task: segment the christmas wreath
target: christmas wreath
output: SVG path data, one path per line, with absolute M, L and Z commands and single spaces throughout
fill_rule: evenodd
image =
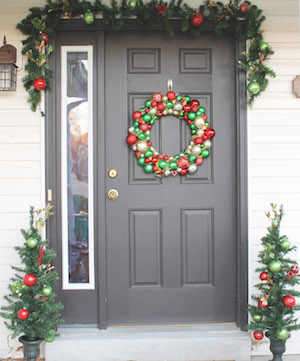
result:
M 146 101 L 144 106 L 138 111 L 134 111 L 132 116 L 134 121 L 132 126 L 128 129 L 130 134 L 127 137 L 127 142 L 135 152 L 138 162 L 144 169 L 145 173 L 150 173 L 154 172 L 156 177 L 160 177 L 172 175 L 183 175 L 196 172 L 198 166 L 202 164 L 205 158 L 209 157 L 210 151 L 212 144 L 210 139 L 214 136 L 215 132 L 210 126 L 205 113 L 205 108 L 200 105 L 198 100 L 193 100 L 188 96 L 177 95 L 174 91 L 170 91 L 164 96 L 160 93 L 153 94 L 152 98 Z M 157 120 L 166 115 L 173 115 L 178 118 L 186 120 L 190 127 L 192 133 L 189 144 L 182 153 L 172 156 L 160 154 L 152 145 L 150 134 L 150 130 Z
M 59 20 L 70 21 L 70 19 L 81 19 L 88 26 L 93 26 L 97 15 L 102 23 L 108 24 L 116 31 L 120 31 L 124 26 L 127 19 L 135 18 L 137 23 L 149 31 L 157 24 L 162 24 L 169 35 L 173 37 L 175 33 L 174 22 L 180 23 L 180 32 L 188 32 L 196 36 L 203 31 L 205 23 L 209 24 L 218 36 L 226 32 L 232 33 L 237 38 L 249 41 L 249 50 L 242 53 L 242 57 L 238 63 L 248 74 L 248 80 L 249 104 L 266 89 L 268 82 L 267 76 L 275 76 L 273 70 L 264 63 L 273 52 L 268 43 L 264 42 L 261 28 L 261 24 L 265 19 L 260 8 L 248 1 L 232 0 L 227 4 L 208 0 L 196 9 L 191 7 L 180 0 L 172 0 L 168 3 L 161 0 L 151 0 L 147 2 L 140 0 L 120 0 L 120 4 L 113 0 L 110 7 L 99 0 L 91 2 L 84 0 L 47 0 L 45 7 L 34 7 L 30 9 L 30 14 L 16 26 L 28 37 L 23 42 L 22 53 L 27 55 L 28 59 L 25 68 L 27 74 L 23 79 L 23 85 L 30 95 L 28 99 L 32 110 L 36 110 L 41 100 L 41 92 L 50 88 L 52 69 L 47 63 L 47 58 L 52 52 L 53 48 L 48 42 L 49 38 L 53 33 Z

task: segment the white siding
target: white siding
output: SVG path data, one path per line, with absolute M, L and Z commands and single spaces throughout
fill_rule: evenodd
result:
M 300 45 L 298 29 L 299 23 L 298 0 L 255 0 L 256 4 L 263 9 L 267 19 L 264 24 L 265 38 L 272 46 L 276 52 L 270 64 L 277 73 L 277 79 L 271 80 L 269 89 L 259 98 L 248 112 L 249 120 L 248 134 L 249 154 L 249 294 L 253 294 L 253 284 L 257 282 L 257 276 L 254 272 L 257 260 L 257 254 L 260 247 L 260 239 L 266 232 L 267 223 L 264 212 L 272 201 L 285 205 L 286 216 L 283 225 L 283 231 L 290 237 L 291 241 L 300 247 L 300 170 L 300 99 L 296 99 L 292 92 L 292 80 L 300 71 Z M 43 148 L 44 128 L 38 112 L 33 115 L 26 101 L 27 96 L 21 84 L 25 59 L 20 55 L 22 35 L 14 26 L 27 15 L 29 7 L 43 5 L 45 0 L 11 0 L 1 4 L 0 23 L 0 41 L 5 33 L 9 42 L 18 48 L 18 89 L 16 93 L 0 93 L 0 305 L 11 275 L 10 264 L 18 264 L 18 258 L 13 250 L 14 246 L 23 243 L 18 228 L 27 226 L 29 205 L 42 205 L 44 198 L 44 152 Z M 300 353 L 300 333 L 293 333 L 292 339 L 288 341 L 287 354 Z M 8 334 L 1 319 L 0 324 L 0 357 L 7 353 L 6 338 Z M 253 354 L 269 353 L 267 344 L 263 344 L 253 350 Z M 193 6 L 199 6 L 199 1 L 191 0 L 187 3 Z M 295 256 L 300 261 L 299 250 Z

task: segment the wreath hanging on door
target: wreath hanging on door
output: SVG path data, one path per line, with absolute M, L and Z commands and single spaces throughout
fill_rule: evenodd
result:
M 133 124 L 129 129 L 129 134 L 126 139 L 128 143 L 135 152 L 139 165 L 143 167 L 146 173 L 154 173 L 156 177 L 183 175 L 196 172 L 198 167 L 202 164 L 205 158 L 209 157 L 212 144 L 211 140 L 215 133 L 208 122 L 205 112 L 205 108 L 201 106 L 198 100 L 191 100 L 191 96 L 184 96 L 177 94 L 173 91 L 169 91 L 165 96 L 160 93 L 153 94 L 151 99 L 147 100 L 142 108 L 138 111 L 134 111 L 132 115 L 133 119 Z M 167 115 L 172 115 L 180 119 L 186 120 L 191 130 L 191 136 L 189 144 L 182 153 L 171 156 L 162 154 L 155 149 L 152 145 L 150 133 L 152 127 L 158 119 Z

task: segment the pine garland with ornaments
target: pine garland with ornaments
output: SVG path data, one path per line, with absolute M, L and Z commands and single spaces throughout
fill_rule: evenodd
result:
M 260 282 L 254 286 L 259 290 L 260 295 L 253 295 L 252 299 L 256 303 L 248 306 L 249 312 L 252 319 L 248 326 L 249 330 L 253 331 L 253 335 L 256 340 L 262 340 L 266 331 L 266 336 L 270 338 L 284 341 L 290 336 L 290 332 L 297 329 L 300 329 L 300 325 L 295 316 L 295 312 L 300 310 L 300 305 L 296 305 L 296 297 L 300 297 L 300 292 L 295 290 L 295 286 L 300 284 L 299 269 L 296 261 L 289 258 L 289 254 L 297 248 L 291 245 L 287 237 L 280 235 L 280 227 L 283 215 L 283 206 L 277 212 L 277 206 L 271 203 L 271 212 L 266 213 L 267 217 L 270 222 L 268 229 L 268 234 L 261 239 L 263 250 L 258 254 L 259 262 L 262 266 L 256 269 L 259 274 Z
M 249 104 L 265 90 L 268 84 L 268 76 L 274 77 L 275 73 L 265 63 L 273 52 L 270 46 L 263 39 L 261 25 L 265 19 L 260 8 L 248 1 L 233 0 L 226 4 L 221 2 L 207 1 L 197 8 L 193 8 L 180 0 L 172 0 L 168 3 L 161 0 L 151 0 L 145 3 L 141 0 L 122 0 L 118 3 L 112 0 L 110 7 L 99 0 L 92 2 L 84 0 L 48 0 L 44 7 L 34 7 L 29 9 L 30 14 L 16 26 L 28 37 L 23 42 L 22 52 L 29 57 L 25 67 L 28 74 L 23 79 L 24 85 L 29 94 L 28 100 L 31 105 L 31 109 L 35 111 L 41 102 L 41 91 L 50 89 L 50 81 L 53 71 L 46 62 L 47 58 L 52 52 L 53 48 L 47 45 L 59 20 L 69 21 L 73 19 L 82 19 L 86 26 L 95 27 L 95 19 L 99 17 L 98 21 L 111 26 L 114 31 L 120 31 L 129 19 L 135 19 L 145 30 L 150 31 L 158 24 L 162 24 L 169 35 L 174 37 L 176 24 L 180 23 L 180 31 L 188 33 L 197 37 L 205 28 L 206 23 L 214 27 L 216 35 L 220 35 L 224 33 L 233 33 L 235 37 L 245 40 L 249 40 L 249 52 L 243 52 L 238 65 L 248 73 L 248 80 Z
M 59 277 L 54 267 L 51 263 L 56 256 L 55 252 L 48 248 L 48 240 L 42 240 L 41 231 L 45 225 L 47 219 L 53 215 L 52 208 L 48 203 L 44 209 L 35 211 L 33 207 L 30 208 L 30 229 L 21 231 L 25 241 L 22 247 L 15 247 L 18 253 L 23 267 L 19 267 L 11 266 L 16 273 L 8 287 L 10 293 L 3 298 L 7 301 L 7 305 L 1 307 L 0 315 L 6 320 L 5 323 L 8 329 L 12 331 L 12 338 L 21 335 L 25 335 L 28 341 L 42 339 L 48 342 L 52 342 L 58 335 L 55 329 L 62 321 L 60 317 L 60 311 L 63 307 L 60 302 L 56 302 L 54 293 L 57 281 Z
M 146 173 L 150 173 L 154 172 L 156 177 L 183 175 L 196 172 L 198 166 L 202 164 L 205 158 L 209 156 L 212 144 L 211 139 L 216 134 L 210 126 L 205 113 L 205 108 L 200 105 L 198 100 L 193 100 L 188 96 L 177 95 L 174 91 L 169 91 L 165 96 L 160 93 L 153 94 L 152 98 L 146 101 L 143 107 L 138 111 L 133 112 L 133 124 L 129 129 L 129 134 L 127 137 L 127 142 L 135 152 L 139 165 L 141 165 Z M 192 133 L 188 147 L 182 153 L 172 156 L 160 154 L 152 145 L 150 134 L 150 130 L 157 120 L 166 115 L 173 115 L 186 121 L 190 127 Z

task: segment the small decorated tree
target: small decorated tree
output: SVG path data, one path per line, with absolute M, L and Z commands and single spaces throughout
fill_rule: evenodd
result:
M 260 295 L 255 295 L 251 297 L 255 301 L 255 305 L 249 305 L 248 308 L 252 319 L 248 327 L 249 330 L 254 331 L 253 335 L 256 340 L 261 340 L 264 335 L 264 330 L 271 343 L 271 350 L 274 355 L 274 360 L 281 360 L 281 356 L 285 349 L 285 341 L 290 336 L 290 332 L 300 328 L 295 317 L 295 311 L 300 310 L 300 306 L 296 304 L 295 297 L 299 296 L 300 294 L 294 287 L 299 283 L 298 267 L 297 262 L 289 258 L 289 254 L 297 248 L 291 245 L 287 237 L 280 235 L 280 226 L 283 215 L 283 207 L 281 206 L 278 213 L 276 205 L 271 204 L 272 210 L 266 214 L 271 223 L 267 235 L 261 238 L 263 249 L 258 255 L 261 266 L 255 270 L 259 273 L 260 282 L 254 286 L 260 291 Z M 278 351 L 278 345 L 282 346 L 281 355 Z
M 30 229 L 20 231 L 25 239 L 23 246 L 15 248 L 21 258 L 22 267 L 11 267 L 16 272 L 15 276 L 11 279 L 12 283 L 8 286 L 10 294 L 4 297 L 8 304 L 1 308 L 1 316 L 6 319 L 5 323 L 8 329 L 12 331 L 12 337 L 19 335 L 24 335 L 19 339 L 24 345 L 24 353 L 28 361 L 32 359 L 29 354 L 26 355 L 26 343 L 30 345 L 34 343 L 38 345 L 38 353 L 40 342 L 43 340 L 50 342 L 54 340 L 57 335 L 55 329 L 61 322 L 59 310 L 63 308 L 62 304 L 55 301 L 55 295 L 54 291 L 59 276 L 50 262 L 57 256 L 55 252 L 48 248 L 48 240 L 42 240 L 41 230 L 44 226 L 47 219 L 52 215 L 52 207 L 48 203 L 45 209 L 34 211 L 33 207 L 30 208 Z

